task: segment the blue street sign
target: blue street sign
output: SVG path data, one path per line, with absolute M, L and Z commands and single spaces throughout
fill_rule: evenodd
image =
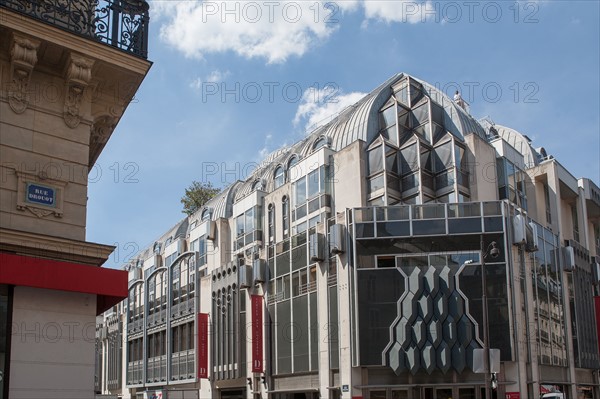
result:
M 53 188 L 36 184 L 31 183 L 27 183 L 26 198 L 27 202 L 48 206 L 54 207 L 56 199 L 56 190 Z

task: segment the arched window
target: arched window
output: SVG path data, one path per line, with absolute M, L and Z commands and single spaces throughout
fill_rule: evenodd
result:
M 274 243 L 275 239 L 275 208 L 273 204 L 269 204 L 268 207 L 268 239 L 269 243 Z
M 262 182 L 261 180 L 257 180 L 253 183 L 252 187 L 252 191 L 258 190 L 262 190 L 263 188 Z
M 322 136 L 314 142 L 313 147 L 313 151 L 315 151 L 327 145 L 328 143 L 327 138 Z
M 282 219 L 283 237 L 286 238 L 289 236 L 289 201 L 287 196 L 284 196 L 282 200 Z
M 299 160 L 298 156 L 294 155 L 289 159 L 288 164 L 288 170 L 290 169 L 297 164 Z
M 291 181 L 296 177 L 291 175 L 292 168 L 297 164 L 298 164 L 299 159 L 297 155 L 294 155 L 288 160 L 287 165 L 286 173 L 287 181 Z
M 209 220 L 211 216 L 212 211 L 210 208 L 206 208 L 202 211 L 201 220 L 204 221 Z
M 276 189 L 283 185 L 285 181 L 285 177 L 283 165 L 282 167 L 281 165 L 276 168 L 274 175 L 275 189 Z

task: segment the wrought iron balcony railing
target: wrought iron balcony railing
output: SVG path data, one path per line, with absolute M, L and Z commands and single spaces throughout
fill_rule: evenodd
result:
M 0 6 L 20 13 L 43 22 L 108 45 L 136 56 L 146 59 L 149 27 L 149 4 L 143 0 L 0 0 Z

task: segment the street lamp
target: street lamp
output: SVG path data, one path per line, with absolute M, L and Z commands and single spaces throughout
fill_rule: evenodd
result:
M 500 252 L 495 241 L 492 241 L 486 248 L 482 236 L 480 243 L 480 247 L 482 256 L 480 261 L 481 267 L 482 301 L 484 331 L 484 366 L 485 398 L 490 399 L 490 387 L 491 379 L 489 378 L 490 368 L 490 354 L 489 331 L 488 316 L 487 293 L 487 288 L 485 272 L 485 259 L 489 256 L 492 258 L 496 258 L 499 256 Z

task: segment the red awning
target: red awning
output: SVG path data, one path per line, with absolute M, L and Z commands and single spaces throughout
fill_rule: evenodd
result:
M 104 268 L 81 264 L 5 253 L 0 253 L 0 284 L 5 284 L 83 293 L 97 294 L 97 315 L 101 313 L 128 297 L 127 285 L 128 275 L 126 271 Z

